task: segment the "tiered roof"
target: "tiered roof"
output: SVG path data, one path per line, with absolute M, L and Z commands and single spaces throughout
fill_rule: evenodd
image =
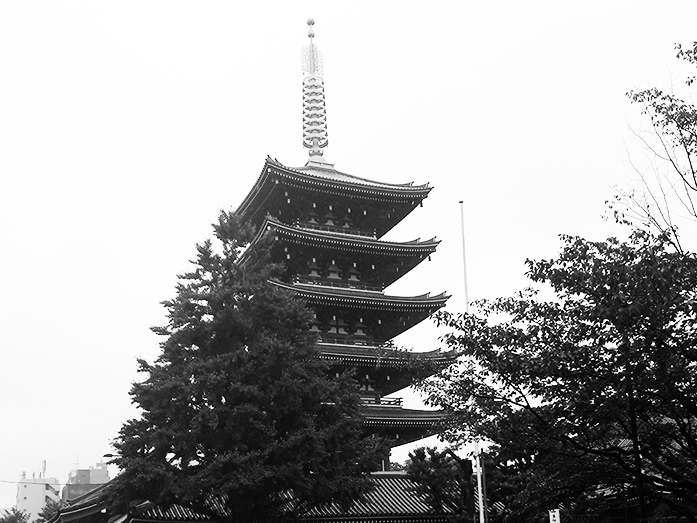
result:
M 299 515 L 301 521 L 356 523 L 372 523 L 378 521 L 385 523 L 448 523 L 455 513 L 451 507 L 445 506 L 441 513 L 436 514 L 423 493 L 419 490 L 417 485 L 402 472 L 389 472 L 371 474 L 372 488 L 347 509 L 336 503 L 328 503 L 309 508 Z M 132 505 L 127 513 L 112 516 L 108 519 L 112 523 L 145 523 L 166 522 L 189 523 L 215 523 L 215 518 L 184 506 L 175 504 L 168 507 L 160 506 L 147 500 Z M 110 482 L 87 494 L 69 502 L 49 523 L 70 523 L 101 512 L 109 506 L 106 497 Z M 290 493 L 286 493 L 287 500 L 291 506 L 293 499 Z M 224 513 L 224 506 L 220 504 L 219 510 Z
M 388 203 L 393 204 L 395 211 L 388 216 L 377 216 L 372 218 L 375 228 L 375 234 L 379 238 L 405 217 L 427 196 L 431 189 L 428 184 L 416 185 L 412 183 L 398 184 L 383 183 L 343 173 L 332 168 L 308 167 L 292 168 L 286 166 L 268 156 L 260 175 L 252 189 L 236 211 L 242 218 L 259 226 L 268 214 L 274 215 L 274 203 L 287 197 L 288 190 L 298 189 L 304 193 L 350 199 L 357 198 L 374 206 L 376 210 Z

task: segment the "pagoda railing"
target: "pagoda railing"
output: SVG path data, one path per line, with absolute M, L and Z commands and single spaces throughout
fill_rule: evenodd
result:
M 376 238 L 376 234 L 375 230 L 371 231 L 350 227 L 323 224 L 297 221 L 295 225 L 302 228 L 314 230 L 318 230 L 364 237 L 375 239 Z
M 293 280 L 294 283 L 308 284 L 320 286 L 350 289 L 364 290 L 371 291 L 382 292 L 382 287 L 375 285 L 368 284 L 357 282 L 350 282 L 342 280 L 341 281 L 331 280 L 324 278 L 320 279 L 318 278 L 298 277 Z
M 318 343 L 336 344 L 360 346 L 377 347 L 381 346 L 384 344 L 371 339 L 367 339 L 350 335 L 319 333 Z
M 401 407 L 403 404 L 403 398 L 399 397 L 395 398 L 381 398 L 367 397 L 363 397 L 361 402 L 365 405 L 371 405 L 390 406 Z

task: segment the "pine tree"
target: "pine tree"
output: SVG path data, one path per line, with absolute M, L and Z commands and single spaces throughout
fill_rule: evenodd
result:
M 153 364 L 139 360 L 139 369 L 146 378 L 132 387 L 131 396 L 143 415 L 124 424 L 114 444 L 119 456 L 114 461 L 122 470 L 112 490 L 114 505 L 122 507 L 135 499 L 147 499 L 166 505 L 178 502 L 223 521 L 261 521 L 280 516 L 289 517 L 306 507 L 329 499 L 348 503 L 369 486 L 367 474 L 384 451 L 380 442 L 362 435 L 358 392 L 350 376 L 329 376 L 308 326 L 313 314 L 291 294 L 268 283 L 282 272 L 283 266 L 269 262 L 270 239 L 253 244 L 254 252 L 242 257 L 255 233 L 231 213 L 221 213 L 213 241 L 201 243 L 192 271 L 180 276 L 175 298 L 164 303 L 168 313 L 168 324 L 153 330 L 164 337 L 161 354 Z

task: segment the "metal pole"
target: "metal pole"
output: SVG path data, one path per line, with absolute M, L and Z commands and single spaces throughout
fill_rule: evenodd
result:
M 479 515 L 479 523 L 486 523 L 485 502 L 483 487 L 483 480 L 482 467 L 478 440 L 475 440 L 475 458 L 477 474 L 478 497 Z
M 483 468 L 479 448 L 479 441 L 475 439 L 475 460 L 477 480 L 478 499 L 479 511 L 479 523 L 486 523 L 487 517 Z M 468 315 L 470 311 L 469 307 L 468 284 L 467 274 L 466 249 L 464 219 L 464 210 L 463 201 L 459 201 L 460 206 L 461 228 L 462 245 L 463 267 L 464 288 L 465 298 L 465 311 Z
M 465 312 L 469 314 L 469 306 L 468 287 L 467 274 L 466 251 L 465 237 L 464 218 L 464 214 L 463 201 L 459 201 L 460 206 L 461 228 L 462 246 L 463 268 L 464 285 L 465 301 Z

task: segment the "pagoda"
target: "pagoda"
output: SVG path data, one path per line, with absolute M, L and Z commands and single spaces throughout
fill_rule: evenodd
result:
M 272 284 L 295 293 L 315 312 L 311 328 L 316 333 L 321 356 L 329 362 L 330 373 L 354 372 L 360 390 L 365 431 L 385 438 L 393 446 L 405 444 L 436 432 L 442 413 L 403 408 L 401 400 L 390 395 L 455 360 L 455 354 L 436 351 L 412 353 L 395 348 L 390 341 L 445 305 L 448 295 L 392 296 L 384 290 L 433 254 L 439 242 L 435 239 L 398 242 L 383 241 L 382 237 L 422 203 L 432 189 L 427 185 L 381 183 L 341 172 L 324 160 L 323 150 L 328 144 L 321 58 L 310 27 L 310 44 L 304 48 L 304 144 L 309 150 L 310 158 L 304 167 L 290 168 L 268 157 L 254 186 L 236 211 L 239 217 L 257 227 L 258 234 L 238 261 L 244 263 L 255 255 L 255 245 L 271 237 L 271 256 L 285 265 L 284 274 Z M 389 456 L 384 457 L 382 470 L 371 474 L 373 488 L 348 508 L 335 502 L 309 507 L 297 515 L 300 522 L 327 523 L 450 523 L 460 515 L 452 505 L 435 511 L 429 498 L 404 472 L 389 472 Z M 48 523 L 220 523 L 215 517 L 176 503 L 162 507 L 147 500 L 133 501 L 125 513 L 109 514 L 109 483 L 68 503 Z
M 395 348 L 390 340 L 421 322 L 444 305 L 449 297 L 444 293 L 436 295 L 392 296 L 384 290 L 423 261 L 430 258 L 439 243 L 436 239 L 387 242 L 381 238 L 421 204 L 432 188 L 427 185 L 383 183 L 341 172 L 323 158 L 323 150 L 328 144 L 328 138 L 321 55 L 314 42 L 313 22 L 310 18 L 309 43 L 303 50 L 303 145 L 309 149 L 309 159 L 304 167 L 289 167 L 268 156 L 255 184 L 236 211 L 239 216 L 256 227 L 259 233 L 241 260 L 254 256 L 254 245 L 269 235 L 273 237 L 272 258 L 285 264 L 285 274 L 274 285 L 293 292 L 315 312 L 311 328 L 317 335 L 321 355 L 330 362 L 331 372 L 354 371 L 361 395 L 365 431 L 385 437 L 392 447 L 415 441 L 433 433 L 441 417 L 439 412 L 403 408 L 401 398 L 388 397 L 454 360 L 453 354 L 437 351 L 413 353 Z M 385 457 L 382 470 L 389 470 L 389 456 Z

